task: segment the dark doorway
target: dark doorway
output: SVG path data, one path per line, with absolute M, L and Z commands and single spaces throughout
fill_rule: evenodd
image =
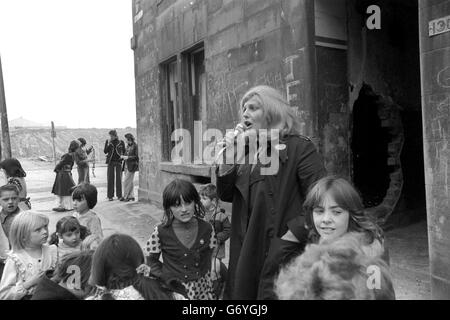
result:
M 380 108 L 380 99 L 372 90 L 370 86 L 364 84 L 354 105 L 353 112 L 352 152 L 353 156 L 353 177 L 354 183 L 361 193 L 365 207 L 373 207 L 378 205 L 383 201 L 389 187 L 391 169 L 390 171 L 388 164 L 388 146 L 390 137 L 386 129 L 382 127 L 382 121 L 379 116 Z

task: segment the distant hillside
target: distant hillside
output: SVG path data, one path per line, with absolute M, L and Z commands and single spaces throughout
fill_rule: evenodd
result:
M 22 117 L 19 117 L 8 122 L 10 128 L 21 127 L 33 128 L 40 127 L 47 127 L 43 124 L 39 123 L 26 119 Z
M 51 132 L 50 128 L 11 128 L 10 133 L 12 152 L 13 156 L 17 158 L 36 158 L 44 156 L 53 160 L 53 152 Z M 62 154 L 66 153 L 70 142 L 81 137 L 85 138 L 88 146 L 93 145 L 96 151 L 96 161 L 105 161 L 105 155 L 103 151 L 105 140 L 109 138 L 108 133 L 110 129 L 56 129 L 56 135 L 55 142 L 57 158 L 60 158 Z M 117 129 L 119 138 L 125 141 L 124 135 L 129 132 L 136 136 L 136 128 L 127 128 L 125 129 Z

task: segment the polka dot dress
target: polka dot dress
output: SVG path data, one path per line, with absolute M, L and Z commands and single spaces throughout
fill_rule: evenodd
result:
M 185 282 L 181 282 L 186 289 L 189 300 L 216 300 L 215 294 L 213 292 L 213 285 L 211 277 L 209 270 L 205 275 L 197 280 L 193 281 Z
M 213 291 L 213 282 L 211 279 L 211 274 L 209 270 L 204 276 L 196 280 L 190 281 L 182 281 L 183 286 L 185 287 L 187 292 L 187 296 L 189 300 L 215 300 L 217 299 Z M 146 244 L 145 253 L 146 255 L 153 254 L 157 254 L 161 253 L 161 244 L 160 239 L 158 235 L 158 226 L 155 226 L 154 232 L 152 234 Z M 210 248 L 213 249 L 217 247 L 217 237 L 212 229 L 209 245 Z
M 153 253 L 161 253 L 161 247 L 160 240 L 158 234 L 158 226 L 155 226 L 154 231 L 151 236 L 149 240 L 147 241 L 145 251 L 146 255 Z

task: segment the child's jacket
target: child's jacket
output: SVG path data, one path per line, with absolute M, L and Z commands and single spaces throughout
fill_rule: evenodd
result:
M 42 255 L 40 258 L 36 259 L 30 256 L 26 251 L 22 250 L 15 252 L 10 252 L 8 255 L 0 284 L 0 300 L 19 300 L 28 295 L 33 295 L 35 287 L 27 290 L 23 287 L 23 283 L 29 280 L 41 271 L 55 270 L 57 263 L 57 249 L 55 245 L 51 245 L 49 246 L 44 244 L 42 247 Z
M 185 247 L 177 237 L 173 229 L 172 225 L 165 226 L 161 225 L 156 226 L 154 231 L 147 243 L 146 252 L 151 269 L 151 273 L 156 276 L 162 278 L 172 277 L 184 282 L 194 281 L 200 279 L 210 270 L 212 249 L 216 246 L 216 239 L 212 227 L 208 222 L 198 219 L 198 231 L 196 240 L 191 248 Z M 158 260 L 162 253 L 164 263 Z

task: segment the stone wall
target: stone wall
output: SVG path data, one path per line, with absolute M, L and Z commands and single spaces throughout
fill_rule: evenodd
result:
M 429 22 L 436 19 L 450 16 L 450 1 L 444 1 L 420 0 L 419 5 L 420 9 L 420 38 L 422 93 L 426 184 L 426 194 L 427 202 L 430 266 L 432 293 L 433 299 L 450 299 L 450 220 L 449 165 L 450 155 L 449 151 L 450 123 L 450 32 L 440 34 L 432 36 L 429 35 Z
M 315 87 L 314 55 L 309 52 L 313 49 L 313 22 L 314 13 L 312 0 L 177 0 L 133 0 L 133 9 L 134 35 L 132 42 L 135 52 L 136 97 L 137 113 L 137 133 L 141 143 L 140 148 L 141 166 L 140 175 L 139 198 L 159 202 L 164 185 L 175 177 L 184 177 L 196 182 L 189 173 L 195 170 L 199 176 L 210 176 L 210 169 L 194 168 L 188 165 L 180 172 L 179 167 L 172 169 L 167 163 L 161 164 L 161 158 L 163 138 L 161 125 L 160 86 L 161 77 L 159 65 L 200 43 L 204 43 L 207 95 L 207 128 L 217 128 L 223 132 L 227 129 L 233 128 L 239 120 L 239 101 L 246 90 L 255 85 L 264 84 L 277 88 L 285 95 L 297 114 L 303 126 L 303 133 L 317 140 L 317 121 L 314 110 Z M 186 90 L 185 84 L 179 90 Z

